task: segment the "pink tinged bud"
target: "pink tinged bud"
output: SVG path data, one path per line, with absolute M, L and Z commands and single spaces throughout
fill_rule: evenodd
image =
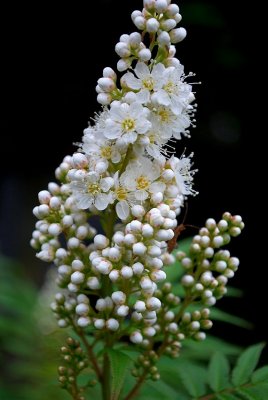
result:
M 80 153 L 75 153 L 72 158 L 72 162 L 74 167 L 77 168 L 84 168 L 88 165 L 88 161 L 86 156 L 84 154 Z
M 43 190 L 38 193 L 38 198 L 40 203 L 43 204 L 48 204 L 51 198 L 51 194 L 47 190 Z
M 108 93 L 112 91 L 116 88 L 116 86 L 114 82 L 111 78 L 105 77 L 98 79 L 98 85 L 103 92 L 108 92 Z
M 166 273 L 164 271 L 160 270 L 155 270 L 157 271 L 153 271 L 150 276 L 151 278 L 154 282 L 158 282 L 162 281 L 166 279 Z
M 97 100 L 99 104 L 104 105 L 108 105 L 110 104 L 112 100 L 112 96 L 108 93 L 99 93 L 97 97 Z
M 130 335 L 130 341 L 135 344 L 139 344 L 142 343 L 143 339 L 143 337 L 140 332 L 136 331 L 134 332 Z
M 103 77 L 107 78 L 111 78 L 112 80 L 116 80 L 117 78 L 117 76 L 115 72 L 112 68 L 108 67 L 107 67 L 103 69 Z

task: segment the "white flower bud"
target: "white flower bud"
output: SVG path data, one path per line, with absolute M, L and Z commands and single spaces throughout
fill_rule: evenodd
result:
M 119 246 L 123 245 L 124 241 L 124 234 L 121 232 L 116 232 L 113 237 L 113 239 L 114 243 L 118 245 Z
M 152 204 L 155 204 L 156 205 L 162 202 L 163 200 L 163 194 L 160 192 L 156 193 L 153 193 L 151 196 L 151 200 Z
M 46 204 L 40 204 L 42 205 L 38 206 L 37 210 L 38 216 L 36 217 L 40 218 L 43 218 L 48 216 L 50 211 L 49 206 Z M 34 210 L 36 209 L 35 207 Z
M 148 337 L 152 337 L 155 336 L 156 332 L 155 328 L 153 327 L 146 327 L 143 331 L 144 335 Z
M 132 269 L 135 275 L 141 275 L 143 273 L 144 269 L 143 263 L 142 265 L 140 262 L 136 262 L 138 263 L 134 263 L 132 266 Z
M 168 19 L 163 21 L 162 23 L 161 21 L 161 29 L 163 29 L 165 31 L 170 31 L 175 28 L 177 24 L 175 20 L 172 18 L 173 19 Z M 168 35 L 169 37 L 169 43 L 170 41 L 170 35 Z
M 108 67 L 105 67 L 103 70 L 103 77 L 107 78 L 111 78 L 112 80 L 116 80 L 117 78 L 117 76 L 115 72 L 112 68 Z
M 97 100 L 99 104 L 104 105 L 108 105 L 110 104 L 112 100 L 112 96 L 108 93 L 99 93 L 97 97 Z
M 101 286 L 100 283 L 99 279 L 96 277 L 89 277 L 87 281 L 87 285 L 91 290 L 95 290 L 100 289 Z
M 80 272 L 81 271 L 77 271 L 73 273 L 72 273 L 71 277 L 71 281 L 72 283 L 77 285 L 83 283 L 85 278 L 85 277 L 84 273 Z
M 214 247 L 218 248 L 222 246 L 224 242 L 224 241 L 222 236 L 215 236 L 213 239 L 212 244 L 213 242 Z
M 38 193 L 38 197 L 40 204 L 48 204 L 50 202 L 51 196 L 50 192 L 46 190 L 43 190 Z
M 127 93 L 126 93 L 122 100 L 127 103 L 129 104 L 133 104 L 132 103 L 137 101 L 137 98 L 135 93 L 133 92 L 129 92 Z
M 239 259 L 236 257 L 231 257 L 228 262 L 228 267 L 231 268 L 231 269 L 236 271 L 240 263 Z
M 191 321 L 190 328 L 191 330 L 198 331 L 200 328 L 200 323 L 197 321 L 193 321 L 192 323 Z
M 137 218 L 141 218 L 145 215 L 145 211 L 143 206 L 139 205 L 135 205 L 131 208 L 131 212 L 133 216 Z
M 36 254 L 36 257 L 45 262 L 49 262 L 53 261 L 53 252 L 49 250 L 44 250 L 40 251 L 40 252 Z
M 52 208 L 54 210 L 59 210 L 61 206 L 61 202 L 59 198 L 55 196 L 54 196 L 52 197 L 51 198 L 49 204 L 50 208 Z
M 131 18 L 134 23 L 135 18 L 142 15 L 142 12 L 140 10 L 136 10 L 132 12 L 131 17 Z
M 121 270 L 121 276 L 125 279 L 130 279 L 133 275 L 133 271 L 131 267 L 127 266 L 123 266 Z
M 154 233 L 154 230 L 152 226 L 148 224 L 144 224 L 142 227 L 142 236 L 146 238 L 152 237 Z
M 116 314 L 120 317 L 126 317 L 128 315 L 129 311 L 129 307 L 125 305 L 122 305 L 118 307 L 116 311 Z
M 69 249 L 75 249 L 79 247 L 80 243 L 80 241 L 75 237 L 73 237 L 69 239 L 67 243 Z
M 66 265 L 61 265 L 60 267 L 59 265 L 58 272 L 59 274 L 63 276 L 67 276 L 71 274 L 72 270 L 70 266 Z
M 141 61 L 145 62 L 150 60 L 151 58 L 151 51 L 148 49 L 143 49 L 139 51 L 138 56 Z
M 73 293 L 74 293 L 78 292 L 79 288 L 76 284 L 72 283 L 69 283 L 68 286 L 68 290 Z
M 129 57 L 131 54 L 131 53 L 126 43 L 120 42 L 118 42 L 115 47 L 115 50 L 118 55 L 123 58 Z
M 153 271 L 150 276 L 151 278 L 154 282 L 158 282 L 162 281 L 166 279 L 166 273 L 164 271 L 160 270 L 155 270 L 157 271 Z
M 169 17 L 173 17 L 175 14 L 179 13 L 179 8 L 177 4 L 170 4 L 167 9 L 167 12 L 166 12 Z
M 90 323 L 90 319 L 87 317 L 80 317 L 77 321 L 77 325 L 82 328 L 87 327 Z
M 102 311 L 106 310 L 107 307 L 105 299 L 101 298 L 97 300 L 95 307 L 98 311 L 102 312 Z
M 193 263 L 191 259 L 187 257 L 186 257 L 182 259 L 181 262 L 182 266 L 186 269 L 189 269 L 193 267 Z
M 156 319 L 156 312 L 154 311 L 146 311 L 145 313 L 144 311 L 144 315 L 143 313 L 145 319 L 149 320 L 153 320 Z
M 152 289 L 153 285 L 153 283 L 150 278 L 146 277 L 143 277 L 140 282 L 140 284 L 141 288 L 145 290 L 150 289 Z M 156 271 L 159 272 L 161 271 Z
M 144 301 L 139 300 L 134 304 L 134 308 L 137 312 L 141 312 L 141 313 L 145 311 L 146 309 L 146 305 Z
M 48 189 L 52 195 L 56 195 L 60 192 L 60 188 L 59 185 L 53 182 L 50 182 L 48 185 Z
M 165 169 L 162 174 L 162 178 L 167 182 L 171 181 L 174 177 L 175 176 L 174 172 L 170 169 Z
M 84 264 L 79 260 L 73 260 L 72 265 L 73 270 L 80 271 L 82 271 L 84 268 Z
M 136 241 L 136 239 L 134 235 L 132 234 L 127 234 L 126 236 L 125 234 L 124 243 L 128 246 L 129 246 L 133 245 Z
M 102 260 L 96 267 L 97 270 L 102 274 L 107 275 L 111 272 L 112 268 L 112 264 L 108 261 L 106 260 Z
M 212 258 L 214 254 L 214 249 L 211 247 L 207 247 L 204 252 L 205 257 L 208 258 Z
M 173 43 L 178 43 L 180 42 L 186 37 L 187 33 L 185 29 L 186 28 L 181 27 L 180 28 L 174 29 L 170 31 L 170 36 L 172 44 Z
M 120 59 L 117 63 L 117 70 L 120 72 L 122 72 L 126 70 L 130 67 L 131 63 L 132 62 L 128 59 Z
M 109 275 L 109 277 L 112 282 L 116 282 L 120 277 L 120 274 L 118 270 L 115 269 L 111 271 Z
M 82 303 L 77 305 L 75 310 L 78 315 L 84 315 L 88 314 L 89 310 L 89 306 L 86 304 Z
M 98 80 L 98 85 L 100 88 L 102 92 L 104 92 L 108 93 L 114 90 L 116 87 L 115 83 L 113 79 L 107 77 L 103 77 Z
M 213 278 L 212 273 L 209 271 L 205 271 L 207 272 L 204 272 L 201 276 L 200 280 L 202 284 L 206 286 L 210 284 L 212 282 Z
M 145 254 L 147 250 L 146 246 L 141 242 L 140 242 L 133 244 L 133 254 L 136 255 L 140 256 Z
M 154 245 L 153 246 L 149 246 L 148 249 L 148 254 L 153 257 L 159 257 L 161 254 L 161 250 L 158 246 Z M 158 238 L 157 236 L 157 240 L 159 240 Z
M 110 331 L 114 331 L 118 330 L 119 326 L 119 322 L 115 319 L 113 318 L 111 318 L 107 320 L 106 325 L 107 329 L 112 330 Z
M 129 42 L 129 35 L 127 34 L 122 34 L 120 37 L 120 42 L 122 42 L 126 44 L 130 43 Z
M 136 322 L 141 321 L 143 319 L 143 315 L 142 314 L 135 311 L 134 311 L 131 316 L 131 319 Z
M 209 298 L 212 297 L 213 294 L 212 291 L 207 289 L 207 291 L 206 289 L 203 293 L 203 297 L 205 298 Z
M 143 339 L 143 337 L 140 332 L 136 331 L 135 331 L 131 333 L 130 337 L 130 341 L 135 344 L 139 344 L 142 343 Z
M 108 256 L 110 260 L 114 262 L 118 262 L 120 260 L 121 256 L 121 254 L 118 248 L 114 247 L 113 247 L 108 250 Z
M 213 297 L 210 297 L 205 300 L 205 304 L 209 305 L 207 306 L 211 306 L 215 305 L 216 301 L 216 298 L 212 296 Z
M 64 319 L 59 319 L 58 321 L 58 325 L 60 328 L 64 328 L 68 326 L 68 324 L 66 320 Z
M 155 8 L 158 13 L 162 13 L 167 10 L 168 4 L 166 0 L 165 0 L 156 0 L 155 3 Z
M 152 268 L 161 269 L 163 266 L 163 262 L 160 258 L 156 257 L 154 259 L 153 257 L 151 264 Z
M 181 281 L 182 285 L 186 287 L 190 287 L 193 286 L 193 285 L 195 281 L 193 276 L 191 275 L 184 275 Z
M 178 13 L 174 15 L 174 18 L 177 24 L 182 20 L 182 18 L 181 14 Z
M 224 261 L 217 261 L 215 265 L 215 268 L 217 272 L 223 272 L 227 267 L 227 263 Z
M 61 233 L 61 229 L 60 225 L 56 223 L 52 223 L 48 228 L 48 233 L 53 236 L 57 236 Z
M 134 221 L 131 221 L 129 225 L 130 227 L 130 229 L 131 231 L 137 233 L 135 232 L 140 232 L 142 228 L 142 224 L 141 222 L 137 220 L 132 220 Z
M 144 30 L 146 25 L 146 21 L 144 17 L 140 15 L 135 17 L 133 22 L 138 29 L 143 30 Z
M 241 229 L 238 227 L 231 227 L 230 230 L 230 235 L 234 237 L 236 237 L 240 235 L 241 233 Z
M 168 328 L 169 332 L 174 333 L 176 333 L 178 330 L 178 326 L 174 321 L 172 324 L 171 322 L 168 326 Z
M 120 291 L 115 291 L 117 292 L 113 292 L 111 297 L 112 297 L 113 302 L 117 305 L 121 305 L 125 303 L 126 299 L 126 294 L 124 292 Z
M 78 303 L 82 303 L 89 304 L 89 300 L 87 296 L 84 294 L 79 294 L 77 297 L 77 301 Z
M 155 1 L 157 0 L 144 0 L 143 2 L 144 6 L 146 9 L 147 10 L 154 10 L 155 5 Z
M 94 237 L 94 244 L 97 249 L 102 249 L 106 248 L 109 244 L 109 240 L 106 236 L 99 234 Z
M 167 321 L 172 321 L 175 317 L 175 315 L 173 311 L 167 311 L 164 316 L 164 320 Z
M 150 311 L 155 311 L 161 308 L 161 302 L 158 298 L 154 297 L 150 297 L 152 298 L 147 299 L 146 304 L 147 309 Z
M 105 320 L 103 319 L 96 319 L 94 322 L 94 324 L 95 328 L 99 330 L 104 328 L 105 324 Z
M 132 47 L 136 47 L 140 45 L 142 38 L 141 40 L 141 36 L 140 33 L 136 32 L 134 32 L 130 34 L 129 39 L 129 43 Z
M 215 229 L 216 227 L 216 221 L 214 219 L 210 218 L 208 220 L 207 218 L 206 225 L 205 223 L 207 229 L 210 230 L 210 231 Z
M 73 157 L 72 158 L 72 162 L 75 168 L 83 168 L 87 166 L 88 165 L 88 161 L 86 156 L 84 154 L 80 153 L 74 153 Z

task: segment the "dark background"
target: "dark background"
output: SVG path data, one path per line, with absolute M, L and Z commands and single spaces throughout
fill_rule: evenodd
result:
M 129 33 L 135 30 L 129 16 L 132 10 L 141 8 L 141 0 L 99 0 L 88 2 L 88 6 L 65 3 L 59 10 L 46 3 L 37 9 L 23 5 L 22 9 L 10 7 L 4 14 L 5 18 L 2 73 L 3 116 L 1 120 L 2 130 L 1 153 L 0 240 L 0 253 L 21 261 L 26 277 L 41 286 L 46 266 L 36 259 L 28 244 L 35 221 L 31 211 L 37 200 L 37 191 L 46 188 L 47 182 L 53 179 L 53 172 L 64 156 L 76 150 L 72 143 L 80 141 L 82 133 L 89 119 L 99 107 L 96 101 L 95 86 L 105 66 L 115 67 L 117 59 L 114 52 L 114 46 L 122 33 Z M 244 299 L 226 299 L 218 303 L 222 308 L 252 321 L 256 328 L 250 332 L 216 323 L 213 332 L 231 341 L 244 345 L 268 339 L 267 329 L 265 325 L 267 313 L 265 270 L 267 266 L 265 260 L 266 248 L 261 232 L 265 212 L 263 190 L 266 181 L 260 179 L 262 167 L 260 153 L 262 148 L 261 135 L 256 122 L 263 117 L 259 109 L 262 83 L 262 71 L 257 70 L 254 51 L 258 21 L 254 11 L 234 3 L 227 7 L 226 2 L 215 2 L 186 0 L 180 2 L 183 19 L 182 24 L 188 31 L 187 39 L 177 46 L 177 55 L 187 71 L 194 71 L 203 84 L 196 87 L 198 107 L 197 128 L 192 131 L 192 138 L 178 143 L 178 155 L 187 147 L 187 152 L 195 151 L 195 167 L 199 169 L 195 181 L 199 196 L 190 201 L 187 222 L 201 227 L 208 216 L 219 219 L 223 211 L 241 214 L 245 220 L 246 228 L 241 236 L 233 241 L 231 251 L 241 259 L 241 267 L 231 285 L 244 289 Z M 94 30 L 93 21 L 98 25 Z

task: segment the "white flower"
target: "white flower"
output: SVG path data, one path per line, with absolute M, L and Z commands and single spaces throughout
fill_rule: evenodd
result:
M 165 66 L 163 64 L 159 63 L 154 66 L 153 67 L 151 72 L 149 68 L 146 64 L 142 62 L 138 62 L 134 70 L 135 74 L 136 74 L 137 78 L 135 77 L 133 73 L 127 72 L 122 78 L 126 85 L 131 89 L 139 91 L 136 96 L 137 100 L 141 103 L 148 103 L 150 100 L 150 93 L 158 90 L 162 87 L 164 82 L 163 75 L 165 70 Z
M 111 140 L 107 140 L 103 134 L 102 130 L 91 128 L 91 130 L 88 129 L 86 134 L 84 135 L 83 140 L 82 150 L 83 150 L 85 154 L 89 156 L 91 160 L 99 161 L 103 160 L 104 161 L 111 161 L 114 163 L 118 163 L 121 159 L 121 155 L 117 147 L 113 144 Z
M 186 195 L 184 196 L 190 195 L 194 195 L 198 193 L 192 189 L 193 175 L 195 174 L 196 170 L 191 170 L 192 163 L 191 160 L 192 155 L 191 154 L 188 158 L 183 155 L 180 159 L 176 157 L 172 156 L 168 162 L 168 163 L 173 171 L 174 171 L 176 184 L 179 190 L 179 194 Z
M 70 186 L 77 204 L 78 208 L 82 209 L 86 209 L 93 205 L 99 210 L 103 210 L 107 208 L 108 204 L 112 202 L 112 196 L 110 192 L 109 192 L 114 183 L 113 179 L 109 177 L 102 178 L 95 172 L 88 172 L 81 180 L 71 181 Z
M 169 106 L 172 112 L 177 115 L 182 113 L 183 111 L 189 104 L 194 98 L 191 85 L 184 82 L 183 67 L 180 63 L 178 67 L 170 67 L 165 69 L 163 73 L 163 85 L 157 92 L 152 95 L 152 100 L 155 104 L 159 104 L 165 106 Z
M 122 187 L 126 189 L 133 196 L 136 201 L 143 201 L 147 199 L 151 193 L 163 192 L 165 188 L 165 184 L 161 181 L 157 181 L 160 175 L 160 169 L 158 165 L 154 162 L 145 157 L 141 157 L 136 160 L 129 163 L 127 167 L 125 172 L 121 175 L 120 179 L 120 183 Z
M 191 126 L 190 113 L 187 108 L 182 114 L 176 115 L 171 111 L 170 107 L 162 106 L 163 105 L 153 108 L 154 115 L 161 131 L 169 134 L 176 139 L 181 140 L 181 134 L 188 136 L 189 134 L 187 130 Z
M 103 132 L 104 136 L 109 139 L 117 139 L 123 137 L 126 143 L 135 143 L 138 134 L 144 134 L 150 129 L 151 125 L 147 118 L 149 110 L 140 104 L 136 102 L 130 104 L 122 103 L 116 101 L 111 104 L 111 108 L 105 123 L 105 129 Z

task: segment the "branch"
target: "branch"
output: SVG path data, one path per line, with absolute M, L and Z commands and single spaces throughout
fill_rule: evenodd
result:
M 137 395 L 140 388 L 144 382 L 146 378 L 147 374 L 146 370 L 143 375 L 139 378 L 135 385 L 129 393 L 125 398 L 124 400 L 130 400 L 134 398 Z

